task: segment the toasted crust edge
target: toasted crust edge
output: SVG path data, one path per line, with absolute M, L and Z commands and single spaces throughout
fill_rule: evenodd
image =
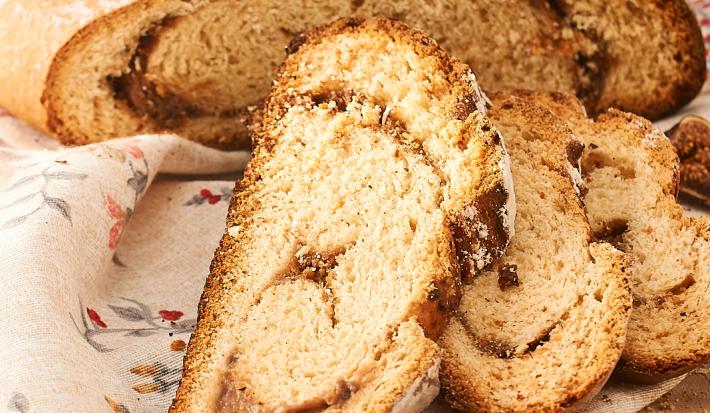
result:
M 689 354 L 681 354 L 670 357 L 656 357 L 638 356 L 625 351 L 613 374 L 626 381 L 642 383 L 657 383 L 684 374 L 706 361 L 710 360 L 710 349 L 703 354 L 700 350 Z M 675 201 L 681 182 L 680 178 L 679 159 L 669 139 L 663 139 L 656 145 L 643 147 L 655 169 L 664 172 L 655 176 L 663 192 L 665 202 L 679 218 L 696 229 L 698 239 L 702 238 L 710 242 L 710 230 L 704 219 L 683 217 L 682 207 Z M 547 107 L 554 107 L 556 113 L 563 114 L 562 119 L 566 121 L 580 121 L 592 124 L 597 121 L 614 123 L 618 122 L 623 126 L 630 123 L 647 133 L 655 128 L 649 120 L 637 115 L 612 108 L 598 116 L 596 120 L 587 117 L 581 104 L 575 97 L 561 93 L 549 93 L 525 91 L 515 91 L 526 96 L 532 96 L 542 101 Z
M 68 55 L 72 54 L 78 46 L 88 40 L 97 30 L 98 26 L 124 18 L 138 12 L 149 1 L 145 0 L 138 0 L 103 15 L 99 16 L 87 23 L 74 33 L 56 52 L 45 77 L 45 85 L 40 98 L 40 103 L 46 112 L 46 130 L 64 145 L 75 146 L 92 143 L 87 136 L 75 135 L 59 116 L 57 108 L 60 104 L 59 96 L 53 93 L 58 81 L 58 74 Z M 163 4 L 161 0 L 156 4 Z
M 519 412 L 540 411 L 562 413 L 575 411 L 593 399 L 615 372 L 615 367 L 623 349 L 626 327 L 628 316 L 621 319 L 622 323 L 612 325 L 620 339 L 614 341 L 609 347 L 617 356 L 608 359 L 607 368 L 598 371 L 587 380 L 584 385 L 578 387 L 556 400 L 552 400 L 532 406 L 521 406 L 516 410 L 506 410 L 497 405 L 493 406 L 471 390 L 468 379 L 471 373 L 459 362 L 457 357 L 451 356 L 445 351 L 442 357 L 442 393 L 447 403 L 456 410 L 467 411 Z M 596 250 L 608 260 L 610 269 L 616 276 L 618 287 L 615 299 L 628 315 L 631 308 L 631 290 L 628 273 L 623 269 L 628 267 L 630 261 L 628 257 L 618 252 L 613 254 L 613 248 L 605 243 L 591 242 L 588 250 Z M 619 292 L 626 292 L 625 297 Z
M 589 242 L 586 249 L 595 259 L 588 265 L 593 265 L 594 261 L 605 260 L 607 269 L 605 274 L 614 277 L 615 288 L 611 289 L 614 295 L 612 305 L 616 310 L 620 310 L 612 320 L 609 336 L 615 338 L 607 343 L 607 350 L 604 354 L 605 367 L 590 375 L 583 385 L 579 386 L 556 400 L 551 400 L 533 405 L 518 406 L 515 412 L 539 411 L 552 412 L 571 412 L 590 401 L 603 387 L 612 374 L 624 347 L 624 340 L 631 307 L 631 290 L 628 271 L 630 260 L 628 256 L 616 250 L 608 244 L 599 242 Z M 488 411 L 502 412 L 509 411 L 507 406 L 493 405 L 475 391 L 475 384 L 468 379 L 477 373 L 469 371 L 454 354 L 444 350 L 442 358 L 442 390 L 445 400 L 457 410 Z M 522 90 L 499 91 L 492 96 L 496 104 L 509 104 L 521 108 L 528 116 L 543 119 L 544 126 L 552 127 L 550 121 L 556 117 L 560 123 L 565 123 L 543 105 L 532 104 L 527 100 L 549 95 Z M 576 113 L 584 113 L 584 108 L 576 98 L 560 93 L 551 93 L 559 104 L 579 103 L 569 109 Z M 577 199 L 580 210 L 579 219 L 587 222 L 583 203 L 578 194 Z M 587 235 L 591 241 L 592 236 L 590 227 Z M 571 185 L 576 186 L 574 179 L 570 176 Z M 576 156 L 582 156 L 580 151 Z

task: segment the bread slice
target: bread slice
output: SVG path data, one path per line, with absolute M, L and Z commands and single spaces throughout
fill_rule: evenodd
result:
M 634 302 L 625 349 L 618 367 L 621 375 L 631 381 L 654 382 L 682 374 L 710 358 L 710 230 L 706 219 L 685 217 L 682 208 L 676 201 L 679 179 L 678 158 L 670 141 L 648 121 L 635 115 L 612 110 L 599 116 L 596 121 L 586 118 L 583 108 L 577 100 L 565 95 L 532 93 L 540 103 L 567 120 L 576 135 L 586 146 L 582 159 L 582 169 L 588 190 L 585 200 L 587 214 L 596 238 L 608 240 L 635 258 L 632 274 Z
M 682 106 L 699 92 L 705 76 L 704 46 L 698 25 L 684 0 L 653 1 L 599 0 L 478 0 L 474 1 L 436 0 L 428 2 L 381 0 L 337 0 L 325 2 L 295 0 L 284 3 L 219 0 L 124 0 L 108 2 L 65 1 L 46 3 L 27 0 L 0 3 L 0 59 L 0 91 L 0 105 L 35 126 L 54 135 L 67 144 L 83 144 L 143 132 L 170 131 L 211 146 L 226 148 L 246 147 L 250 141 L 243 120 L 244 107 L 259 102 L 267 94 L 286 45 L 295 34 L 343 16 L 390 16 L 428 32 L 448 51 L 475 68 L 485 89 L 523 87 L 577 94 L 592 112 L 615 106 L 654 118 Z
M 623 350 L 626 327 L 631 308 L 631 294 L 628 277 L 629 257 L 606 243 L 592 242 L 591 233 L 581 200 L 582 190 L 578 163 L 582 148 L 567 126 L 544 107 L 525 97 L 492 95 L 493 105 L 489 115 L 504 137 L 511 159 L 517 206 L 516 231 L 507 252 L 498 262 L 465 285 L 461 302 L 439 342 L 443 350 L 441 377 L 447 400 L 459 410 L 491 412 L 569 411 L 599 391 L 613 370 Z
M 251 160 L 230 207 L 225 234 L 216 253 L 199 307 L 199 320 L 185 359 L 183 375 L 171 412 L 302 411 L 420 411 L 438 392 L 439 350 L 435 342 L 460 295 L 460 262 L 474 256 L 473 268 L 486 264 L 504 251 L 513 224 L 512 194 L 507 157 L 497 132 L 483 115 L 486 106 L 468 66 L 446 56 L 430 38 L 401 24 L 383 19 L 361 20 L 344 19 L 296 38 L 268 99 Z
M 680 192 L 700 200 L 706 204 L 710 204 L 710 121 L 696 115 L 689 115 L 684 117 L 666 133 L 679 156 L 680 164 Z

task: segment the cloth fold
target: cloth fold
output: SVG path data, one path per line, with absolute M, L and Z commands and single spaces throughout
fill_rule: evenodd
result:
M 3 332 L 0 349 L 0 403 L 7 403 L 9 411 L 90 411 L 147 412 L 166 411 L 179 377 L 184 347 L 194 326 L 197 304 L 215 247 L 223 230 L 225 216 L 233 185 L 233 181 L 154 181 L 158 172 L 201 174 L 233 172 L 243 168 L 249 156 L 246 152 L 227 153 L 209 149 L 174 136 L 142 136 L 89 146 L 50 151 L 0 149 L 0 160 L 0 298 L 0 326 Z

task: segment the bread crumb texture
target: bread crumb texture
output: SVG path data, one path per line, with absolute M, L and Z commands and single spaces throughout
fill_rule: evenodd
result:
M 567 122 L 575 134 L 586 146 L 581 161 L 583 175 L 588 191 L 584 199 L 589 220 L 595 237 L 609 242 L 633 257 L 634 261 L 631 272 L 634 302 L 625 348 L 618 369 L 628 380 L 652 382 L 679 375 L 710 358 L 710 308 L 708 294 L 710 287 L 710 235 L 706 219 L 685 217 L 682 208 L 676 201 L 679 182 L 679 161 L 671 142 L 647 120 L 635 115 L 612 109 L 593 120 L 587 118 L 579 102 L 569 96 L 533 93 L 537 99 Z
M 486 104 L 468 67 L 446 55 L 430 38 L 395 21 L 344 19 L 295 38 L 266 104 L 252 159 L 231 203 L 225 234 L 215 256 L 200 307 L 200 320 L 189 344 L 183 377 L 172 412 L 299 411 L 419 411 L 438 394 L 439 348 L 435 342 L 459 299 L 461 270 L 457 252 L 485 255 L 489 261 L 502 254 L 510 236 L 502 217 L 514 221 L 505 208 L 509 195 L 501 165 L 506 155 L 497 131 L 483 115 Z M 478 210 L 492 211 L 462 218 L 462 211 L 472 205 Z
M 465 410 L 495 412 L 565 411 L 575 407 L 598 391 L 611 373 L 623 349 L 625 331 L 631 308 L 631 292 L 628 284 L 629 258 L 606 243 L 592 242 L 590 227 L 585 216 L 578 179 L 570 171 L 577 171 L 582 148 L 566 124 L 533 99 L 513 94 L 495 94 L 489 115 L 504 137 L 511 159 L 517 206 L 516 230 L 510 246 L 500 261 L 464 285 L 461 303 L 439 342 L 443 348 L 442 377 L 446 398 L 455 407 Z

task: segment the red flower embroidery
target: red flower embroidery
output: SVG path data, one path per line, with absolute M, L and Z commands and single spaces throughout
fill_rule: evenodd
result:
M 159 313 L 160 317 L 164 320 L 169 321 L 176 321 L 180 319 L 184 314 L 183 312 L 175 310 L 160 310 Z
M 200 192 L 200 197 L 207 200 L 209 204 L 215 204 L 219 202 L 222 198 L 222 196 L 213 194 L 209 189 L 202 189 Z
M 194 194 L 188 201 L 183 204 L 185 206 L 202 205 L 207 202 L 210 205 L 214 205 L 220 203 L 221 201 L 225 201 L 229 202 L 231 198 L 231 190 L 227 187 L 223 187 L 220 192 L 213 192 L 209 189 L 205 188 L 201 189 L 198 193 Z
M 116 222 L 110 227 L 108 245 L 110 250 L 114 250 L 118 247 L 118 242 L 126 224 L 126 214 L 120 206 L 110 195 L 106 195 L 105 200 L 106 208 L 111 217 L 115 218 Z
M 114 250 L 117 248 L 120 237 L 124 229 L 125 221 L 121 220 L 112 225 L 109 231 L 109 241 L 108 245 L 110 250 Z
M 124 219 L 124 212 L 120 206 L 110 195 L 106 195 L 105 199 L 106 205 L 107 210 L 111 216 L 117 219 Z
M 135 159 L 141 159 L 145 156 L 144 155 L 143 151 L 137 146 L 135 145 L 131 145 L 126 148 L 126 153 L 130 156 Z
M 106 323 L 102 320 L 99 314 L 94 309 L 88 308 L 86 310 L 89 317 L 94 324 L 101 328 L 106 328 L 108 327 Z

